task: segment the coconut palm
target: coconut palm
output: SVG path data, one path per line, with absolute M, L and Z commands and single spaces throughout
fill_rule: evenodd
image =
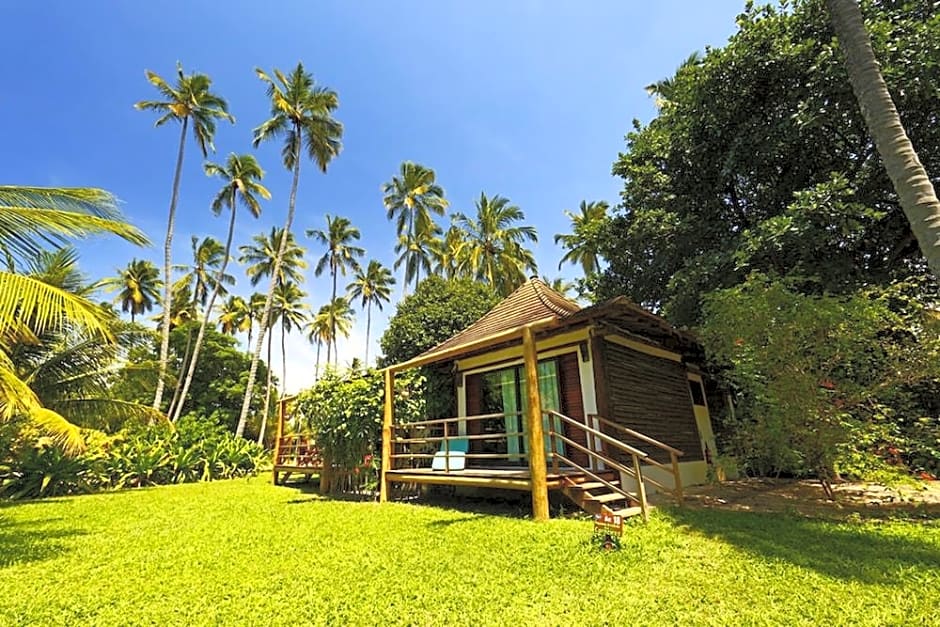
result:
M 859 104 L 867 126 L 913 232 L 932 272 L 940 278 L 940 203 L 930 179 L 905 131 L 874 54 L 859 6 L 854 0 L 827 0 L 833 26 L 843 51 L 850 82 Z
M 438 233 L 439 229 L 435 223 L 432 214 L 443 215 L 449 203 L 444 197 L 444 189 L 436 183 L 436 173 L 431 169 L 407 160 L 401 164 L 399 174 L 383 185 L 384 196 L 383 201 L 389 220 L 396 220 L 396 228 L 399 239 L 396 251 L 402 254 L 394 267 L 405 264 L 405 273 L 402 290 L 407 290 L 407 284 L 413 278 L 416 287 L 420 281 L 420 270 L 424 268 L 428 270 L 429 265 L 422 253 L 428 246 L 432 237 Z
M 580 213 L 576 214 L 568 210 L 564 212 L 571 222 L 572 233 L 568 234 L 556 234 L 553 239 L 556 245 L 560 243 L 567 251 L 559 263 L 558 268 L 567 263 L 581 266 L 586 277 L 595 274 L 599 269 L 598 237 L 605 223 L 609 206 L 605 201 L 580 202 Z
M 255 235 L 252 239 L 252 244 L 239 246 L 240 255 L 239 262 L 247 265 L 246 272 L 252 286 L 256 286 L 262 279 L 273 277 L 278 254 L 282 247 L 283 230 L 273 226 L 269 235 L 261 234 Z M 304 249 L 296 243 L 293 233 L 289 232 L 277 272 L 278 274 L 275 284 L 291 281 L 299 283 L 303 281 L 303 275 L 302 270 L 308 266 L 304 258 Z
M 43 406 L 41 400 L 20 376 L 9 356 L 8 347 L 18 340 L 34 338 L 43 334 L 66 328 L 77 328 L 103 342 L 113 342 L 114 334 L 109 311 L 83 297 L 28 275 L 16 273 L 12 269 L 0 272 L 0 420 L 7 420 L 16 415 L 25 416 L 57 438 L 70 450 L 82 447 L 82 439 L 78 429 L 59 414 Z M 51 244 L 58 247 L 70 238 L 106 233 L 115 234 L 140 246 L 148 241 L 140 231 L 123 221 L 111 195 L 99 189 L 83 188 L 48 188 L 17 186 L 0 186 L 0 245 L 12 266 L 16 258 L 28 257 Z
M 334 366 L 338 365 L 338 354 L 337 341 L 340 336 L 348 339 L 352 327 L 354 312 L 348 300 L 344 297 L 337 297 L 330 302 L 326 307 L 326 313 L 330 326 L 330 341 L 327 345 L 327 363 L 329 363 L 331 348 L 331 344 L 333 354 Z
M 283 396 L 285 392 L 284 386 L 286 381 L 286 334 L 295 329 L 301 329 L 305 324 L 309 316 L 309 309 L 303 301 L 308 295 L 293 282 L 281 284 L 276 288 L 274 302 L 274 310 L 281 329 L 282 369 L 281 394 Z
M 390 270 L 376 260 L 371 260 L 365 270 L 359 269 L 348 289 L 350 297 L 354 299 L 360 299 L 361 306 L 365 308 L 367 313 L 366 346 L 364 364 L 368 368 L 369 360 L 369 351 L 371 320 L 371 311 L 373 304 L 381 311 L 384 303 L 390 302 L 391 286 L 396 282 Z
M 185 272 L 181 280 L 192 283 L 194 302 L 204 308 L 208 302 L 210 293 L 217 289 L 219 295 L 226 296 L 228 292 L 227 286 L 233 286 L 236 281 L 235 277 L 224 272 L 219 273 L 219 268 L 227 267 L 228 259 L 225 252 L 225 245 L 209 235 L 200 241 L 198 237 L 191 236 L 192 266 L 176 266 Z
M 431 252 L 434 263 L 434 272 L 448 279 L 458 278 L 461 274 L 461 261 L 465 253 L 466 235 L 456 224 L 451 224 L 442 237 L 435 238 L 431 247 Z
M 463 262 L 469 275 L 488 283 L 500 294 L 507 295 L 526 280 L 528 272 L 535 273 L 537 268 L 532 251 L 523 245 L 527 242 L 537 242 L 537 232 L 533 226 L 516 224 L 525 218 L 523 211 L 507 199 L 497 195 L 490 198 L 482 193 L 476 203 L 476 218 L 471 218 L 461 213 L 455 214 L 454 221 L 466 234 L 467 240 Z
M 229 297 L 225 303 L 221 306 L 219 314 L 218 322 L 220 326 L 220 331 L 224 334 L 233 336 L 240 332 L 250 332 L 253 322 L 249 305 L 242 297 L 235 295 Z
M 279 138 L 284 138 L 282 153 L 284 166 L 293 173 L 287 213 L 283 231 L 290 233 L 296 206 L 296 198 L 303 152 L 325 173 L 329 164 L 341 149 L 342 125 L 331 116 L 339 104 L 337 93 L 327 88 L 316 85 L 312 75 L 299 62 L 289 76 L 275 69 L 273 79 L 261 69 L 255 69 L 259 77 L 267 86 L 267 94 L 271 101 L 271 117 L 255 129 L 253 143 L 255 147 L 266 141 Z M 244 399 L 236 432 L 239 436 L 243 434 L 249 410 L 259 358 L 263 344 L 263 337 L 259 337 L 252 358 Z M 270 316 L 276 280 L 280 273 L 287 242 L 286 238 L 281 240 L 280 247 L 276 256 L 262 316 L 262 331 L 266 326 Z
M 251 325 L 249 326 L 246 351 L 246 355 L 250 358 L 250 354 L 252 341 L 252 330 L 256 325 L 260 328 L 262 316 L 266 299 L 266 295 L 259 293 L 253 293 L 250 297 L 248 303 Z
M 117 292 L 113 302 L 120 304 L 122 312 L 131 312 L 131 322 L 135 322 L 136 316 L 151 311 L 155 303 L 159 298 L 160 281 L 158 268 L 151 262 L 134 258 L 123 270 L 119 270 L 118 276 L 105 279 L 101 283 L 107 292 Z
M 331 276 L 332 284 L 331 301 L 336 299 L 338 274 L 346 275 L 348 270 L 359 271 L 359 265 L 357 259 L 365 253 L 363 248 L 353 245 L 353 241 L 360 239 L 360 231 L 352 225 L 348 219 L 343 217 L 333 217 L 326 214 L 326 229 L 308 229 L 305 234 L 309 237 L 313 237 L 321 244 L 326 246 L 327 250 L 317 263 L 314 270 L 316 276 L 321 276 L 328 266 Z M 336 336 L 336 330 L 332 328 L 332 336 Z
M 315 380 L 319 380 L 320 357 L 322 344 L 328 345 L 332 337 L 332 331 L 328 305 L 323 305 L 316 314 L 309 319 L 304 329 L 308 340 L 317 346 L 315 372 Z
M 167 229 L 164 245 L 164 276 L 163 319 L 160 352 L 160 372 L 154 396 L 153 408 L 158 410 L 161 405 L 168 360 L 171 298 L 172 243 L 187 131 L 191 124 L 194 138 L 204 158 L 214 149 L 213 141 L 217 120 L 236 121 L 229 113 L 226 101 L 211 91 L 211 79 L 205 74 L 196 73 L 184 75 L 182 65 L 177 63 L 177 82 L 172 86 L 153 71 L 146 71 L 147 80 L 158 90 L 162 100 L 140 101 L 134 105 L 139 110 L 153 111 L 160 114 L 154 126 L 158 127 L 172 120 L 180 124 L 180 135 L 168 214 Z
M 553 290 L 566 297 L 577 293 L 577 284 L 562 277 L 557 277 L 553 279 L 543 275 L 541 280 Z
M 212 286 L 197 336 L 179 400 L 172 418 L 174 422 L 179 419 L 192 381 L 204 337 L 206 326 L 218 295 L 223 293 L 223 285 L 229 277 L 234 284 L 234 278 L 225 272 L 230 258 L 238 205 L 244 206 L 252 217 L 257 218 L 261 215 L 260 199 L 270 199 L 270 193 L 260 182 L 264 176 L 264 172 L 253 156 L 247 154 L 239 155 L 231 152 L 224 166 L 213 163 L 206 163 L 205 168 L 206 175 L 220 177 L 224 184 L 210 205 L 212 210 L 217 217 L 226 208 L 230 214 L 225 246 L 221 250 L 221 263 L 215 276 L 207 279 L 203 284 Z
M 394 270 L 404 265 L 404 283 L 414 280 L 416 288 L 420 280 L 422 269 L 428 276 L 431 272 L 433 259 L 441 231 L 440 227 L 436 224 L 430 223 L 429 230 L 419 230 L 413 234 L 406 234 L 399 236 L 399 240 L 395 247 L 395 252 L 399 254 L 393 265 Z

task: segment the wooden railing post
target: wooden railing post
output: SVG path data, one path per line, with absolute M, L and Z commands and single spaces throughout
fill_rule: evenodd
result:
M 635 453 L 631 455 L 637 488 L 637 493 L 639 498 L 641 511 L 644 522 L 649 521 L 646 492 L 639 458 Z
M 522 335 L 527 397 L 526 414 L 528 436 L 527 440 L 530 475 L 530 485 L 532 493 L 533 518 L 538 521 L 547 520 L 549 516 L 547 479 L 547 467 L 544 446 L 542 411 L 539 387 L 537 361 L 537 351 L 532 326 L 524 326 Z
M 274 450 L 273 479 L 274 485 L 277 485 L 279 478 L 278 466 L 280 462 L 281 448 L 281 442 L 283 435 L 285 407 L 286 399 L 279 399 L 278 412 L 278 419 Z
M 678 457 L 675 452 L 670 452 L 671 463 L 673 471 L 674 481 L 674 495 L 677 501 L 677 503 L 681 505 L 683 501 L 683 488 L 681 475 L 679 467 Z
M 559 474 L 559 462 L 557 453 L 559 449 L 556 434 L 556 423 L 555 418 L 552 414 L 548 414 L 550 430 L 550 441 L 552 464 L 552 469 L 554 474 Z
M 387 474 L 392 468 L 392 426 L 394 418 L 394 375 L 391 369 L 385 369 L 384 374 L 384 407 L 382 437 L 381 480 L 380 485 L 380 502 L 385 502 L 389 499 L 390 481 Z
M 448 427 L 448 423 L 446 420 L 443 424 L 444 429 L 443 433 L 444 439 L 445 465 L 445 472 L 450 472 L 450 466 L 449 459 L 450 453 L 449 438 Z

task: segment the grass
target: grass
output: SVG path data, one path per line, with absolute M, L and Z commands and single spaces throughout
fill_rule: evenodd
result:
M 825 522 L 778 515 L 683 509 L 658 511 L 648 525 L 630 524 L 620 552 L 603 553 L 590 546 L 591 523 L 578 520 L 553 520 L 542 525 L 518 518 L 399 503 L 384 505 L 325 500 L 289 487 L 273 487 L 260 478 L 154 488 L 0 506 L 0 624 L 164 625 L 449 624 L 756 624 L 929 624 L 940 614 L 940 521 Z

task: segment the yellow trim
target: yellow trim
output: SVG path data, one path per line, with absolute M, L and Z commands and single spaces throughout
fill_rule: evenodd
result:
M 605 340 L 631 349 L 641 353 L 674 361 L 678 363 L 682 363 L 682 358 L 680 354 L 669 351 L 624 338 L 620 336 L 612 334 L 604 335 Z
M 457 365 L 459 370 L 466 373 L 483 370 L 492 365 L 512 365 L 513 359 L 521 363 L 523 359 L 523 351 L 522 346 L 518 345 L 464 359 L 457 359 Z M 588 329 L 584 328 L 552 336 L 544 339 L 538 340 L 537 345 L 538 354 L 540 359 L 576 349 L 571 347 L 563 348 L 567 345 L 581 341 L 586 341 L 589 337 Z

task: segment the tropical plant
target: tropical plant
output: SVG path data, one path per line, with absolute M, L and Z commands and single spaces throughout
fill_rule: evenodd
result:
M 330 272 L 332 283 L 331 301 L 335 301 L 337 290 L 337 278 L 340 273 L 344 276 L 351 270 L 355 272 L 359 270 L 358 258 L 362 256 L 365 252 L 363 248 L 353 245 L 353 241 L 361 239 L 359 229 L 354 227 L 348 219 L 343 217 L 333 217 L 326 214 L 326 230 L 310 229 L 305 233 L 309 237 L 313 237 L 328 249 L 315 265 L 315 275 L 320 276 L 328 266 Z M 336 338 L 336 329 L 333 327 L 331 335 Z
M 338 365 L 338 354 L 337 341 L 339 337 L 348 338 L 352 327 L 354 313 L 348 300 L 344 297 L 337 297 L 327 304 L 325 312 L 330 325 L 330 330 L 329 341 L 327 344 L 327 363 L 329 363 L 332 348 L 334 366 Z
M 331 116 L 340 103 L 335 91 L 316 85 L 312 75 L 305 70 L 301 62 L 295 68 L 288 77 L 278 70 L 274 70 L 274 79 L 261 70 L 256 68 L 257 75 L 267 85 L 267 94 L 271 101 L 271 117 L 255 129 L 253 145 L 256 147 L 263 142 L 278 138 L 284 138 L 282 152 L 284 167 L 293 172 L 287 215 L 283 230 L 290 233 L 296 206 L 296 198 L 303 151 L 325 173 L 329 164 L 341 149 L 342 125 Z M 237 433 L 243 433 L 264 337 L 259 337 L 254 353 Z M 270 316 L 276 282 L 275 277 L 279 277 L 287 242 L 286 238 L 281 241 L 275 260 L 262 318 L 263 331 Z
M 140 101 L 134 105 L 139 110 L 155 111 L 159 116 L 154 125 L 158 127 L 171 120 L 180 123 L 180 135 L 168 214 L 166 238 L 164 244 L 164 281 L 163 318 L 160 353 L 160 374 L 154 396 L 153 409 L 160 410 L 167 368 L 172 290 L 171 270 L 172 266 L 172 242 L 184 154 L 187 130 L 191 123 L 194 138 L 204 158 L 214 149 L 213 141 L 217 120 L 236 121 L 229 113 L 226 101 L 211 91 L 211 79 L 205 74 L 196 73 L 185 75 L 181 64 L 177 62 L 177 81 L 172 86 L 153 71 L 146 71 L 147 80 L 159 91 L 162 100 Z
M 178 403 L 171 419 L 175 422 L 181 417 L 196 366 L 205 332 L 216 298 L 223 293 L 223 284 L 229 276 L 225 272 L 230 258 L 236 220 L 238 203 L 242 205 L 255 219 L 261 215 L 260 199 L 270 199 L 270 193 L 260 182 L 265 174 L 252 155 L 238 155 L 232 152 L 224 166 L 213 163 L 206 164 L 205 169 L 207 175 L 220 177 L 225 182 L 210 206 L 217 217 L 225 208 L 230 212 L 226 242 L 221 251 L 221 263 L 215 276 L 205 282 L 211 286 L 211 291 L 205 304 L 205 309 Z
M 309 316 L 309 309 L 303 301 L 307 294 L 296 284 L 292 282 L 279 284 L 275 291 L 274 307 L 275 319 L 279 322 L 281 331 L 282 368 L 281 395 L 285 395 L 286 367 L 286 334 L 295 329 L 301 329 L 305 324 Z
M 566 297 L 577 294 L 577 284 L 562 277 L 557 277 L 553 279 L 543 275 L 541 280 L 552 288 L 551 289 Z
M 876 59 L 860 8 L 855 0 L 827 0 L 833 26 L 844 54 L 849 79 L 866 123 L 900 203 L 927 262 L 935 277 L 940 277 L 940 204 L 933 185 L 907 134 Z
M 112 315 L 86 298 L 54 286 L 34 277 L 14 272 L 12 268 L 0 271 L 0 399 L 0 421 L 7 421 L 18 415 L 27 416 L 32 422 L 41 426 L 71 449 L 81 448 L 82 440 L 78 430 L 60 415 L 43 406 L 35 394 L 16 372 L 8 352 L 10 346 L 21 339 L 31 341 L 45 333 L 75 327 L 103 341 L 114 341 L 111 326 Z M 148 242 L 141 232 L 121 219 L 112 196 L 102 190 L 85 188 L 70 189 L 9 186 L 0 186 L 0 242 L 10 262 L 34 254 L 50 243 L 59 246 L 69 238 L 110 232 L 138 245 Z
M 465 254 L 466 234 L 460 227 L 452 223 L 444 233 L 443 237 L 435 238 L 431 246 L 431 254 L 435 265 L 432 271 L 448 280 L 462 277 L 462 260 Z
M 328 345 L 332 340 L 332 331 L 330 314 L 328 305 L 324 305 L 308 320 L 305 330 L 309 342 L 316 345 L 315 380 L 319 380 L 320 376 L 320 364 L 321 348 L 324 344 Z
M 348 287 L 350 298 L 359 299 L 362 307 L 366 309 L 367 317 L 366 340 L 364 364 L 368 368 L 371 322 L 371 311 L 374 304 L 381 311 L 383 304 L 389 302 L 391 294 L 391 287 L 396 281 L 389 270 L 376 260 L 371 260 L 365 270 L 360 267 L 357 271 L 352 283 Z
M 207 236 L 200 241 L 198 237 L 191 236 L 192 266 L 183 265 L 176 268 L 184 270 L 184 275 L 178 280 L 192 284 L 194 304 L 201 305 L 204 309 L 211 292 L 217 289 L 219 295 L 226 296 L 228 291 L 226 286 L 233 286 L 236 281 L 235 277 L 224 272 L 219 272 L 220 268 L 227 265 L 227 259 L 224 245 L 213 237 Z
M 158 268 L 148 260 L 139 260 L 135 258 L 124 269 L 119 271 L 118 276 L 103 280 L 102 285 L 109 292 L 117 292 L 113 302 L 120 303 L 122 312 L 130 312 L 133 323 L 137 315 L 146 313 L 152 310 L 155 302 L 159 299 L 159 290 L 161 285 Z
M 437 184 L 434 170 L 407 160 L 401 164 L 399 174 L 383 185 L 384 196 L 383 201 L 389 220 L 395 220 L 399 242 L 395 250 L 401 254 L 395 265 L 395 270 L 403 263 L 406 271 L 403 282 L 403 290 L 407 290 L 407 285 L 413 278 L 416 286 L 420 281 L 420 272 L 422 268 L 429 272 L 429 263 L 427 249 L 433 237 L 439 231 L 432 214 L 443 215 L 449 203 L 444 197 L 444 189 Z
M 252 286 L 256 286 L 263 278 L 269 278 L 274 276 L 277 257 L 282 248 L 282 242 L 284 230 L 273 226 L 269 235 L 258 234 L 253 237 L 251 244 L 239 246 L 240 255 L 239 262 L 247 265 L 246 272 Z M 304 249 L 296 243 L 293 233 L 289 232 L 285 242 L 283 242 L 283 253 L 277 269 L 276 285 L 287 281 L 302 282 L 303 278 L 302 270 L 308 266 L 304 258 Z
M 488 197 L 482 192 L 476 203 L 476 215 L 473 219 L 461 213 L 455 214 L 455 222 L 466 234 L 466 251 L 463 261 L 469 275 L 490 285 L 501 295 L 507 295 L 526 280 L 527 272 L 534 273 L 537 269 L 532 251 L 523 245 L 527 242 L 537 242 L 537 233 L 534 226 L 516 224 L 526 217 L 520 208 L 511 204 L 509 200 L 500 196 Z
M 227 335 L 234 335 L 239 332 L 251 332 L 253 322 L 249 303 L 239 296 L 234 295 L 229 297 L 225 303 L 221 306 L 218 320 L 221 332 Z
M 598 249 L 599 237 L 607 222 L 607 212 L 610 206 L 604 201 L 580 201 L 580 213 L 576 214 L 568 210 L 564 212 L 571 222 L 572 233 L 566 234 L 556 234 L 553 239 L 556 245 L 560 243 L 566 251 L 558 266 L 559 270 L 566 263 L 580 265 L 586 278 L 598 272 L 600 266 Z

